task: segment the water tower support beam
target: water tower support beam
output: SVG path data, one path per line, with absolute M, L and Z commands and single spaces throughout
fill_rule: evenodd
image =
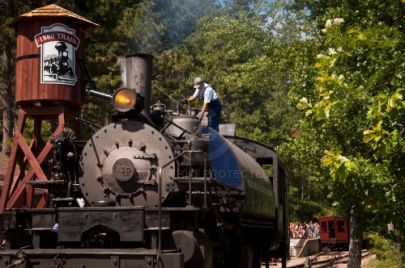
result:
M 32 187 L 28 182 L 35 179 L 46 181 L 48 180 L 41 166 L 44 161 L 51 151 L 52 145 L 49 140 L 44 146 L 40 134 L 41 121 L 45 118 L 50 119 L 57 117 L 58 121 L 58 126 L 52 134 L 52 136 L 56 136 L 62 132 L 65 126 L 65 116 L 70 115 L 74 118 L 74 113 L 66 111 L 63 107 L 30 107 L 25 109 L 22 107 L 20 109 L 12 147 L 7 171 L 0 200 L 0 212 L 7 208 L 20 207 L 25 206 L 29 207 L 31 206 L 34 193 Z M 28 117 L 34 118 L 34 126 L 33 141 L 29 147 L 22 133 L 24 132 L 25 122 Z M 46 204 L 46 190 L 44 190 L 44 194 L 36 205 L 36 207 L 44 207 Z M 16 174 L 16 162 L 20 167 L 19 174 Z M 29 162 L 30 169 L 25 172 L 25 166 Z

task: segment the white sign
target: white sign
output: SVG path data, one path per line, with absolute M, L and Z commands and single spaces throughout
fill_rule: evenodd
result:
M 49 26 L 41 27 L 41 33 L 34 36 L 36 45 L 41 48 L 41 67 L 40 71 L 41 83 L 48 84 L 62 84 L 73 85 L 76 83 L 77 79 L 75 72 L 76 51 L 79 46 L 80 40 L 76 37 L 74 28 L 73 30 L 64 25 L 59 23 Z

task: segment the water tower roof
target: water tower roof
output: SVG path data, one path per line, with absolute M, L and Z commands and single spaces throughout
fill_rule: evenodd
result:
M 78 20 L 87 24 L 91 27 L 96 27 L 100 26 L 98 24 L 87 19 L 69 10 L 63 8 L 55 4 L 49 4 L 51 5 L 44 6 L 33 10 L 18 16 L 8 23 L 6 25 L 10 26 L 15 24 L 24 18 L 41 17 L 67 17 L 72 18 Z

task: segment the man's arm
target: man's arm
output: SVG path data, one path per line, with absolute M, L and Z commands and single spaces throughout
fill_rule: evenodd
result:
M 193 102 L 199 95 L 199 91 L 200 90 L 196 89 L 193 95 L 187 98 L 188 103 L 189 102 Z
M 213 91 L 212 87 L 207 87 L 204 92 L 204 103 L 201 111 L 200 118 L 201 120 L 203 117 L 205 112 L 206 112 L 209 105 L 212 100 L 213 95 Z
M 204 112 L 205 113 L 208 107 L 209 103 L 204 102 L 203 106 L 201 110 L 200 117 L 200 119 L 201 121 L 204 116 Z
M 202 113 L 206 112 L 206 111 L 208 107 L 209 103 L 204 103 L 201 111 Z
M 187 98 L 188 102 L 192 102 L 197 98 L 194 96 L 189 96 L 191 97 Z

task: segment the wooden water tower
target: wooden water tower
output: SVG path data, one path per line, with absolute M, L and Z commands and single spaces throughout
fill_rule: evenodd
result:
M 85 73 L 84 62 L 86 42 L 85 37 L 97 24 L 68 10 L 52 4 L 31 11 L 15 18 L 7 25 L 15 27 L 17 37 L 16 60 L 16 102 L 19 108 L 18 118 L 16 127 L 7 170 L 0 200 L 0 212 L 7 208 L 31 206 L 33 197 L 33 188 L 29 182 L 36 180 L 47 182 L 49 180 L 41 166 L 51 151 L 52 145 L 50 141 L 44 142 L 41 137 L 41 125 L 44 120 L 56 120 L 56 126 L 51 136 L 59 135 L 64 129 L 66 123 L 70 122 L 78 130 L 79 123 L 75 120 L 84 102 L 84 86 Z M 27 118 L 31 118 L 34 123 L 32 141 L 28 144 L 22 133 L 28 131 L 25 124 Z M 46 189 L 43 195 L 35 205 L 37 207 L 44 207 L 45 201 Z

